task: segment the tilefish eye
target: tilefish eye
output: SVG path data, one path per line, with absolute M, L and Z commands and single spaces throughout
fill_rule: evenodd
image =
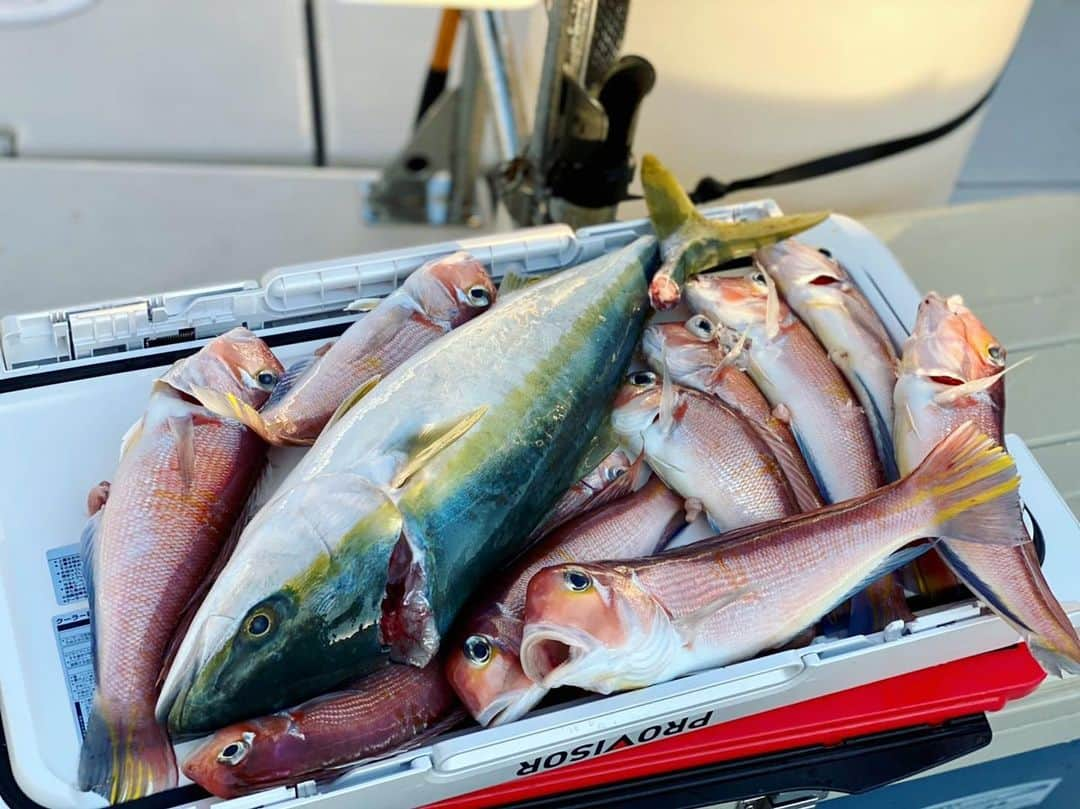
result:
M 249 740 L 242 738 L 229 743 L 222 748 L 217 757 L 217 761 L 226 765 L 233 766 L 241 762 L 246 756 L 250 750 L 251 746 Z
M 479 666 L 484 666 L 492 660 L 493 652 L 492 645 L 487 637 L 483 635 L 471 635 L 465 641 L 463 645 L 463 650 L 466 657 L 470 663 Z
M 264 369 L 258 372 L 255 378 L 257 385 L 262 389 L 266 391 L 271 391 L 276 385 L 278 381 L 278 375 L 272 371 Z
M 655 385 L 657 381 L 655 373 L 648 371 L 637 371 L 628 375 L 627 380 L 630 384 L 639 387 L 647 387 Z
M 608 468 L 605 472 L 604 477 L 608 482 L 612 482 L 623 476 L 627 470 L 622 467 L 615 467 L 613 468 Z
M 990 344 L 987 349 L 987 354 L 990 361 L 995 365 L 1002 366 L 1005 364 L 1005 352 L 1002 346 L 998 344 Z
M 751 281 L 758 285 L 762 285 L 763 286 L 767 285 L 765 273 L 760 270 L 756 270 L 749 276 Z
M 709 340 L 713 338 L 715 334 L 715 326 L 708 318 L 702 315 L 695 315 L 686 322 L 686 327 L 694 336 L 704 340 Z
M 575 569 L 564 571 L 563 577 L 567 588 L 575 592 L 583 592 L 589 589 L 592 585 L 592 580 L 585 572 Z
M 468 305 L 479 308 L 488 306 L 491 302 L 489 291 L 482 285 L 472 286 L 468 291 L 467 301 Z
M 250 637 L 257 638 L 263 637 L 269 633 L 272 626 L 272 622 L 270 614 L 264 611 L 260 611 L 253 614 L 246 622 L 244 627 L 245 631 Z

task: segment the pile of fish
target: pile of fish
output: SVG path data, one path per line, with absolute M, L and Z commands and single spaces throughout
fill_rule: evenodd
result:
M 704 220 L 659 161 L 647 156 L 641 169 L 656 235 L 534 283 L 507 278 L 498 291 L 480 262 L 461 252 L 422 266 L 333 343 L 287 371 L 256 335 L 236 328 L 174 366 L 154 385 L 144 417 L 126 434 L 116 474 L 91 492 L 84 542 L 98 686 L 80 760 L 79 785 L 120 803 L 177 785 L 173 741 L 210 734 L 182 765 L 185 774 L 217 795 L 231 797 L 275 785 L 334 776 L 357 762 L 388 754 L 472 718 L 484 725 L 513 721 L 537 705 L 549 690 L 568 685 L 603 693 L 645 686 L 812 638 L 815 632 L 870 632 L 911 617 L 904 583 L 957 578 L 1022 634 L 1047 670 L 1080 672 L 1080 640 L 1046 583 L 1020 517 L 1015 465 L 1002 447 L 1005 351 L 959 299 L 928 295 L 900 358 L 877 315 L 838 261 L 793 237 L 823 220 L 823 213 L 726 224 Z M 313 445 L 274 492 L 258 494 L 270 445 Z M 689 308 L 683 323 L 652 315 L 678 304 Z M 750 267 L 702 274 L 735 259 L 750 259 Z

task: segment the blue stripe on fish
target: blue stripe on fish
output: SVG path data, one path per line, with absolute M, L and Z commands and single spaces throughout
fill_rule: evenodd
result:
M 1005 617 L 1017 626 L 1033 634 L 1037 634 L 998 598 L 992 589 L 982 582 L 969 566 L 965 565 L 956 554 L 951 551 L 946 542 L 940 542 L 937 547 L 942 556 L 952 568 L 959 577 L 974 593 L 978 598 L 984 601 L 997 612 Z
M 800 432 L 795 424 L 791 422 L 790 426 L 797 445 L 802 455 L 823 499 L 828 504 L 836 501 L 829 490 L 823 477 L 815 462 L 812 454 L 808 449 L 807 444 L 801 439 Z
M 899 479 L 900 475 L 895 458 L 895 449 L 892 437 L 892 425 L 877 406 L 877 402 L 870 388 L 860 375 L 856 374 L 857 381 L 866 394 L 866 400 L 870 402 L 872 411 L 868 416 L 870 420 L 873 434 L 883 466 L 886 482 L 892 482 Z

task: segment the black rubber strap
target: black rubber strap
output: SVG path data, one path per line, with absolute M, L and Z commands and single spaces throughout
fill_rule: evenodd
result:
M 921 146 L 946 136 L 964 124 L 987 103 L 997 86 L 996 80 L 982 97 L 960 115 L 933 129 L 914 135 L 837 153 L 757 176 L 724 183 L 708 176 L 702 179 L 690 194 L 691 200 L 696 204 L 717 200 L 731 193 L 744 189 L 778 185 L 805 180 L 852 168 Z

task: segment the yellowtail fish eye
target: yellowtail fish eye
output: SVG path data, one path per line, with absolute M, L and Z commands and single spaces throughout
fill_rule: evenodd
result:
M 264 369 L 258 372 L 255 378 L 257 385 L 262 389 L 271 392 L 278 382 L 278 375 L 272 371 Z
M 657 379 L 655 373 L 648 371 L 639 371 L 630 373 L 627 377 L 627 380 L 631 385 L 644 388 L 653 386 L 657 383 Z
M 230 766 L 234 766 L 242 761 L 251 749 L 251 745 L 249 739 L 243 738 L 229 743 L 222 748 L 217 757 L 217 761 Z
M 483 635 L 472 635 L 467 638 L 463 645 L 463 651 L 468 661 L 477 666 L 484 666 L 489 663 L 493 656 L 493 652 L 492 645 L 487 637 Z
M 592 585 L 591 577 L 583 571 L 575 569 L 564 571 L 564 581 L 569 590 L 576 592 L 583 592 L 589 589 Z
M 271 615 L 266 611 L 258 611 L 249 617 L 245 624 L 245 632 L 250 636 L 254 638 L 262 637 L 268 634 L 272 627 Z
M 998 344 L 990 344 L 987 349 L 987 354 L 991 363 L 998 366 L 1003 366 L 1005 363 L 1005 352 L 1003 347 Z
M 477 308 L 489 306 L 491 301 L 489 292 L 484 286 L 478 285 L 470 288 L 467 292 L 467 301 L 468 305 Z
M 685 325 L 688 330 L 695 336 L 706 341 L 713 339 L 716 330 L 715 326 L 710 319 L 702 315 L 695 315 L 688 320 Z

